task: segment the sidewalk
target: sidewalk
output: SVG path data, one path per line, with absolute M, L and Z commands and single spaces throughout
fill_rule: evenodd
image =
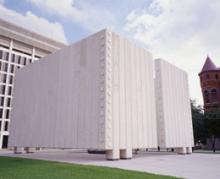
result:
M 103 154 L 88 154 L 87 152 L 78 150 L 79 151 L 69 150 L 53 150 L 51 151 L 39 151 L 35 153 L 31 154 L 14 154 L 10 151 L 1 151 L 0 156 L 4 156 L 19 157 L 37 159 L 47 160 L 54 161 L 70 163 L 84 164 L 89 165 L 105 166 L 125 169 L 132 170 L 142 171 L 151 173 L 167 175 L 175 176 L 184 178 L 197 179 L 220 179 L 220 154 L 206 154 L 196 153 L 189 155 L 178 155 L 174 153 L 168 152 L 141 152 L 137 155 L 134 155 L 133 159 L 129 160 L 107 161 Z

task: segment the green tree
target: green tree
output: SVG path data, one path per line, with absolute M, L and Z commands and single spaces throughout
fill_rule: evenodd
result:
M 197 105 L 196 104 L 195 100 L 191 100 L 190 102 L 191 102 L 192 119 L 193 124 L 193 128 L 194 138 L 195 144 L 203 143 L 204 144 L 206 143 L 207 133 L 208 132 L 205 126 L 205 119 L 203 109 L 201 106 Z
M 214 153 L 215 151 L 215 144 L 216 138 L 219 138 L 220 136 L 220 109 L 215 109 L 217 110 L 213 110 L 205 113 L 205 126 L 208 131 L 208 137 L 210 137 L 212 141 L 212 148 Z

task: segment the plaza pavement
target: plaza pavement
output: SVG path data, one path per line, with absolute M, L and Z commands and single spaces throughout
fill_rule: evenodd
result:
M 46 150 L 38 151 L 32 154 L 13 154 L 13 152 L 5 150 L 6 151 L 0 151 L 0 156 L 20 157 L 25 158 L 38 159 L 61 162 L 81 164 L 112 167 L 124 169 L 141 171 L 158 174 L 175 176 L 178 177 L 193 179 L 220 179 L 220 154 L 208 154 L 194 153 L 190 155 L 178 155 L 174 153 L 168 152 L 139 152 L 138 155 L 134 155 L 133 159 L 129 160 L 107 161 L 104 154 L 88 154 L 87 152 L 78 150 Z

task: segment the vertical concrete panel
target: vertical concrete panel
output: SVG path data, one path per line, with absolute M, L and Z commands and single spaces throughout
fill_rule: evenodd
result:
M 192 121 L 190 107 L 190 101 L 189 97 L 188 88 L 187 74 L 183 71 L 176 67 L 162 60 L 156 60 L 155 64 L 156 66 L 156 77 L 155 81 L 156 83 L 155 87 L 156 91 L 157 107 L 157 123 L 158 141 L 160 147 L 190 147 L 193 145 L 192 136 Z
M 130 76 L 131 76 L 130 80 L 131 86 L 130 84 L 131 92 L 131 110 L 132 112 L 131 117 L 131 121 L 132 129 L 131 127 L 132 134 L 132 138 L 131 136 L 132 142 L 132 148 L 137 148 L 137 140 L 136 135 L 137 137 L 136 133 L 137 127 L 136 129 L 137 122 L 136 111 L 135 106 L 136 108 L 136 85 L 135 72 L 135 68 L 134 64 L 135 60 L 134 61 L 134 56 L 133 56 L 130 54 L 134 54 L 134 49 L 132 45 L 131 44 L 130 52 L 129 56 L 130 56 L 131 60 L 130 66 L 131 64 Z
M 132 82 L 131 84 L 131 63 L 132 59 L 129 53 L 126 53 L 131 51 L 131 44 L 129 43 L 127 43 L 127 48 L 126 46 L 127 52 L 125 51 L 124 50 L 125 58 L 125 83 L 126 95 L 126 99 L 125 103 L 127 104 L 126 107 L 126 116 L 125 120 L 127 121 L 126 124 L 126 134 L 125 132 L 126 140 L 126 149 L 127 147 L 130 151 L 132 148 L 132 123 L 131 104 L 132 101 L 131 100 L 132 96 L 131 89 Z
M 21 69 L 16 75 L 17 84 L 14 102 L 14 106 L 12 124 L 11 129 L 16 128 L 14 126 L 19 129 L 12 132 L 12 139 L 11 145 L 24 146 L 56 147 L 71 148 L 87 148 L 89 147 L 96 148 L 100 147 L 99 142 L 99 116 L 99 93 L 96 92 L 100 87 L 99 75 L 100 69 L 100 35 L 105 33 L 101 32 L 64 49 L 60 51 L 48 56 L 41 61 L 38 61 L 26 68 Z
M 127 50 L 126 47 L 126 43 L 125 39 L 121 39 L 122 43 L 121 45 L 120 56 L 121 57 L 120 59 L 119 72 L 120 70 L 119 76 L 120 74 L 120 108 L 120 130 L 120 148 L 125 148 L 126 146 L 126 125 L 127 121 L 126 116 L 126 91 L 127 91 L 125 83 L 126 83 L 125 74 L 126 73 L 125 64 L 127 59 L 126 58 L 126 54 Z M 115 38 L 120 38 L 120 37 L 115 35 Z M 118 43 L 118 42 L 119 41 L 115 42 Z
M 111 50 L 109 50 L 109 52 L 111 55 L 111 66 L 110 68 L 110 63 L 107 68 L 110 70 L 108 73 L 111 71 L 112 73 L 112 82 L 111 80 L 112 88 L 112 92 L 111 90 L 112 96 L 112 124 L 111 131 L 110 130 L 107 131 L 106 129 L 107 134 L 106 135 L 112 136 L 112 148 L 113 148 L 119 151 L 121 140 L 120 136 L 122 135 L 121 132 L 121 123 L 122 119 L 121 112 L 121 106 L 122 96 L 120 96 L 121 89 L 121 79 L 120 77 L 121 71 L 120 67 L 122 58 L 121 57 L 121 45 L 119 42 L 119 38 L 115 37 L 114 34 L 111 33 L 111 37 L 109 37 L 111 40 Z M 108 131 L 110 132 L 112 132 L 112 134 L 108 134 Z
M 127 40 L 113 33 L 112 55 L 113 59 L 113 82 L 114 86 L 113 91 L 113 116 L 120 116 L 118 117 L 114 117 L 113 120 L 119 121 L 118 128 L 115 134 L 116 126 L 113 130 L 115 137 L 119 137 L 120 141 L 120 149 L 129 148 L 144 148 L 149 147 L 153 148 L 157 146 L 156 124 L 155 103 L 154 92 L 153 69 L 153 63 L 151 55 L 146 51 L 138 47 L 134 44 Z M 120 106 L 116 106 L 116 104 Z M 117 133 L 119 129 L 119 133 Z

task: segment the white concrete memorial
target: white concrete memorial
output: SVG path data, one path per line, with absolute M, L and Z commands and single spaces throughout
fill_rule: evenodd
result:
M 156 117 L 156 109 L 154 75 L 154 62 L 150 53 L 131 42 L 108 30 L 103 30 L 91 36 L 52 54 L 16 72 L 15 93 L 13 101 L 12 121 L 10 127 L 10 132 L 9 145 L 17 148 L 29 147 L 66 148 L 106 150 L 106 158 L 112 160 L 121 158 L 123 159 L 132 158 L 132 149 L 151 148 L 157 148 L 158 144 L 157 136 L 159 136 L 159 145 L 166 147 L 177 147 L 181 149 L 192 146 L 192 141 L 190 111 L 188 107 L 189 103 L 189 96 L 185 95 L 182 96 L 182 92 L 188 94 L 186 75 L 180 76 L 177 80 L 184 80 L 182 91 L 178 92 L 179 88 L 175 85 L 171 85 L 174 91 L 178 91 L 172 95 L 177 95 L 175 99 L 181 96 L 181 100 L 177 101 L 173 100 L 169 101 L 165 98 L 157 104 L 158 113 L 160 113 L 160 109 L 169 111 L 169 115 L 159 119 L 162 123 L 158 125 Z M 161 135 L 164 140 L 178 139 L 180 143 L 172 145 L 161 142 Z M 179 129 L 170 128 L 164 124 L 165 121 L 177 123 L 176 127 L 184 127 Z M 166 69 L 160 68 L 156 65 L 156 69 L 167 75 Z M 161 89 L 157 88 L 156 92 L 162 95 L 166 95 Z M 169 109 L 160 107 L 169 103 L 172 103 Z M 161 85 L 168 88 L 165 80 Z M 169 137 L 165 135 L 164 129 L 167 133 L 172 133 Z M 171 68 L 175 70 L 172 75 L 176 75 L 175 67 Z M 182 112 L 179 108 L 184 107 Z M 162 130 L 164 131 L 157 130 L 157 127 Z M 158 79 L 164 80 L 157 76 Z M 178 115 L 178 119 L 174 119 Z
M 13 102 L 14 108 L 12 115 L 13 121 L 10 129 L 11 133 L 10 142 L 10 146 L 25 147 L 73 148 L 94 149 L 104 149 L 108 159 L 132 158 L 132 149 L 141 148 L 153 148 L 157 147 L 156 121 L 155 107 L 153 71 L 153 61 L 150 53 L 125 39 L 108 30 L 104 30 L 44 58 L 45 59 L 18 71 L 16 75 L 15 93 L 15 97 Z

